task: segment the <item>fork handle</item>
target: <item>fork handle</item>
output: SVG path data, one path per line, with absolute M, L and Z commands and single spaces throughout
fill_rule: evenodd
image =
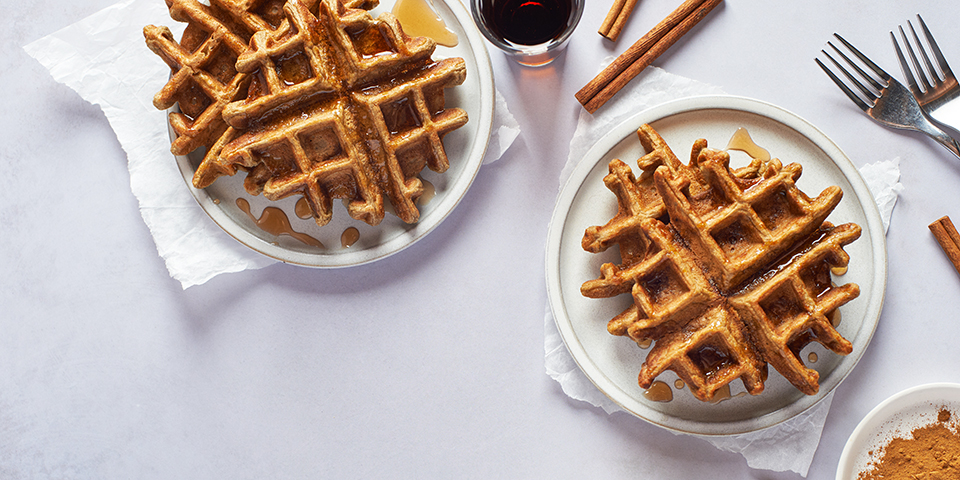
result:
M 946 133 L 928 121 L 918 125 L 918 130 L 926 134 L 935 140 L 947 149 L 957 157 L 960 158 L 960 144 L 954 139 Z

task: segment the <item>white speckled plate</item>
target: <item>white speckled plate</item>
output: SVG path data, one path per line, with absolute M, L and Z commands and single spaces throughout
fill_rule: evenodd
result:
M 895 437 L 908 438 L 914 429 L 937 422 L 938 412 L 942 409 L 950 410 L 953 421 L 960 413 L 960 384 L 944 383 L 936 383 L 914 387 L 900 392 L 886 399 L 864 417 L 850 436 L 841 455 L 836 476 L 837 480 L 855 480 L 860 472 L 866 470 L 872 458 L 870 452 L 876 452 Z
M 491 132 L 495 97 L 492 69 L 483 39 L 469 13 L 458 0 L 433 0 L 434 6 L 447 25 L 459 37 L 459 44 L 453 48 L 438 46 L 433 58 L 463 57 L 467 68 L 467 77 L 462 85 L 445 90 L 446 106 L 463 108 L 468 113 L 469 123 L 443 137 L 450 164 L 449 169 L 441 175 L 426 169 L 420 175 L 436 189 L 436 195 L 420 206 L 421 216 L 417 224 L 406 224 L 390 212 L 378 226 L 371 226 L 350 217 L 340 202 L 334 202 L 333 220 L 321 228 L 311 219 L 300 219 L 295 214 L 296 196 L 275 202 L 246 194 L 242 186 L 244 174 L 220 178 L 203 191 L 192 187 L 192 175 L 202 159 L 201 151 L 177 158 L 178 165 L 192 193 L 206 213 L 224 230 L 240 242 L 261 253 L 287 263 L 324 268 L 344 267 L 368 263 L 399 252 L 425 236 L 441 223 L 465 195 L 481 166 Z M 254 220 L 239 208 L 236 201 L 240 197 L 250 203 L 252 215 L 258 218 L 267 206 L 278 207 L 286 213 L 294 231 L 308 235 L 321 242 L 323 247 L 311 246 L 289 235 L 272 235 L 259 228 Z M 359 239 L 348 248 L 341 245 L 341 235 L 352 227 L 357 229 Z M 390 9 L 394 1 L 387 0 L 373 11 L 374 16 Z
M 549 301 L 562 338 L 580 368 L 602 392 L 626 410 L 651 422 L 673 430 L 706 435 L 738 434 L 758 430 L 785 421 L 806 410 L 832 391 L 858 362 L 871 339 L 880 314 L 886 281 L 886 257 L 884 231 L 876 204 L 854 165 L 832 141 L 807 121 L 774 105 L 742 97 L 709 96 L 680 99 L 636 114 L 602 138 L 577 165 L 562 190 L 548 231 L 546 265 Z M 638 348 L 632 340 L 607 333 L 606 323 L 631 303 L 629 294 L 607 299 L 588 299 L 579 292 L 582 282 L 599 277 L 599 266 L 606 262 L 620 263 L 616 248 L 598 255 L 583 251 L 580 241 L 587 226 L 603 225 L 618 212 L 616 197 L 602 184 L 610 159 L 619 158 L 637 170 L 636 160 L 645 153 L 636 136 L 636 128 L 649 122 L 685 162 L 695 139 L 704 138 L 715 148 L 725 148 L 737 128 L 745 127 L 755 142 L 785 163 L 798 162 L 804 167 L 798 186 L 809 195 L 816 195 L 831 184 L 842 187 L 844 198 L 828 219 L 834 223 L 856 222 L 864 229 L 860 238 L 845 248 L 851 258 L 849 272 L 835 280 L 839 283 L 858 283 L 861 295 L 840 309 L 842 320 L 837 330 L 854 345 L 852 355 L 838 356 L 814 342 L 801 353 L 805 360 L 814 352 L 818 360 L 811 365 L 820 373 L 820 392 L 814 396 L 803 395 L 772 368 L 763 393 L 757 396 L 743 395 L 743 385 L 738 381 L 731 384 L 733 398 L 712 405 L 698 401 L 685 389 L 675 391 L 671 402 L 647 401 L 636 379 L 648 350 Z M 732 166 L 749 163 L 746 154 L 731 150 Z M 677 378 L 671 371 L 658 377 L 670 386 Z

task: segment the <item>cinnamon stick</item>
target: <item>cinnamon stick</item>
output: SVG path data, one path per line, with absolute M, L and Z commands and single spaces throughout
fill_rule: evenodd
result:
M 945 216 L 930 224 L 929 228 L 955 268 L 960 274 L 960 234 L 956 229 L 948 216 Z
M 637 4 L 637 0 L 615 0 L 611 8 L 600 27 L 598 33 L 609 40 L 616 41 L 628 19 Z
M 705 17 L 721 0 L 685 0 L 680 6 L 617 58 L 595 78 L 574 95 L 589 113 L 593 113 L 604 104 L 623 87 Z

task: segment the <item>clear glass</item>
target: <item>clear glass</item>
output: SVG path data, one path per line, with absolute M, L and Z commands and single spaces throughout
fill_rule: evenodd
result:
M 494 8 L 510 0 L 470 0 L 471 10 L 474 20 L 482 34 L 494 45 L 520 64 L 533 67 L 547 65 L 557 58 L 563 50 L 566 44 L 582 16 L 585 0 L 559 0 L 569 5 L 569 13 L 562 29 L 550 39 L 543 42 L 531 45 L 513 42 L 496 33 L 496 29 L 491 23 L 494 17 Z

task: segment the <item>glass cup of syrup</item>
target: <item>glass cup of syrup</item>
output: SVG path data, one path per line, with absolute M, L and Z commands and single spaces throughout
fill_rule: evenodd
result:
M 481 32 L 488 40 L 522 65 L 533 66 L 540 66 L 549 64 L 560 54 L 580 19 L 584 6 L 584 0 L 470 0 L 472 14 Z

